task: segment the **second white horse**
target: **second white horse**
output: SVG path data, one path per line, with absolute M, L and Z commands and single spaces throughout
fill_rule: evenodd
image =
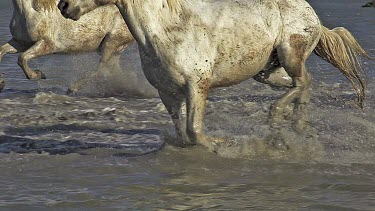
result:
M 12 0 L 14 9 L 13 15 L 10 25 L 10 30 L 13 37 L 9 42 L 0 47 L 0 63 L 3 56 L 10 53 L 23 53 L 19 56 L 18 63 L 24 72 L 26 78 L 35 80 L 45 78 L 45 76 L 40 70 L 32 70 L 28 65 L 28 60 L 45 55 L 56 53 L 73 53 L 93 51 L 97 50 L 101 55 L 98 70 L 109 62 L 118 65 L 121 54 L 128 44 L 134 40 L 116 6 L 110 5 L 96 9 L 83 17 L 80 21 L 74 21 L 65 19 L 57 8 L 58 0 Z M 77 91 L 79 87 L 85 79 L 76 82 L 71 88 L 72 91 Z

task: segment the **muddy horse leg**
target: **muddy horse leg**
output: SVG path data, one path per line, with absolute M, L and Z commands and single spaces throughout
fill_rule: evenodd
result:
M 191 142 L 199 144 L 205 146 L 211 150 L 215 150 L 216 146 L 225 140 L 220 138 L 215 137 L 211 137 L 204 134 L 204 130 L 203 119 L 205 111 L 206 105 L 206 101 L 209 89 L 209 79 L 201 78 L 198 82 L 190 81 L 187 84 L 185 93 L 186 97 L 187 107 L 187 134 Z
M 306 126 L 307 116 L 306 111 L 306 107 L 309 101 L 309 88 L 311 84 L 311 75 L 307 72 L 305 62 L 310 53 L 311 46 L 310 46 L 308 41 L 301 36 L 293 35 L 288 43 L 286 43 L 279 47 L 278 51 L 280 58 L 281 64 L 285 69 L 289 75 L 293 80 L 293 87 L 280 99 L 272 106 L 270 113 L 271 121 L 276 123 L 280 123 L 284 118 L 284 112 L 287 106 L 295 100 L 296 105 L 295 108 L 295 112 L 298 116 L 297 117 L 296 125 L 295 125 L 297 129 L 302 129 Z M 294 44 L 298 42 L 298 45 Z
M 26 47 L 19 43 L 13 39 L 10 40 L 10 41 L 0 47 L 0 63 L 1 63 L 3 56 L 7 54 L 13 54 L 18 53 L 24 51 Z M 5 85 L 5 81 L 2 73 L 0 73 L 0 92 L 4 89 Z
M 39 40 L 32 46 L 19 56 L 18 63 L 21 68 L 22 68 L 27 79 L 36 80 L 40 79 L 44 79 L 46 78 L 44 74 L 41 71 L 37 70 L 32 70 L 28 65 L 28 61 L 31 59 L 46 55 L 53 53 L 53 47 L 50 42 L 49 42 L 45 40 Z
M 99 70 L 109 64 L 114 66 L 114 68 L 120 68 L 120 59 L 121 55 L 128 45 L 128 43 L 123 40 L 119 38 L 114 34 L 109 34 L 105 39 L 102 44 L 101 50 L 100 52 L 101 56 L 98 67 L 96 68 Z
M 2 57 L 7 54 L 13 54 L 21 52 L 25 50 L 27 48 L 13 39 L 8 42 L 0 47 L 0 62 L 2 61 Z
M 108 71 L 107 68 L 109 68 L 109 64 L 113 65 L 112 68 L 120 68 L 120 58 L 122 53 L 128 45 L 124 44 L 122 40 L 115 39 L 114 35 L 108 34 L 104 39 L 99 50 L 98 51 L 101 56 L 98 66 L 95 70 L 86 74 L 83 79 L 73 82 L 68 91 L 68 93 L 72 94 L 76 94 L 81 88 L 87 86 L 91 81 L 95 81 L 99 76 L 99 73 L 104 70 L 104 71 Z
M 186 98 L 182 95 L 174 94 L 176 95 L 168 95 L 160 91 L 159 90 L 159 95 L 162 101 L 169 113 L 175 126 L 177 137 L 179 141 L 182 141 L 182 144 L 176 142 L 177 145 L 182 145 L 182 146 L 194 144 L 196 143 L 192 143 L 187 134 L 187 119 L 186 102 Z

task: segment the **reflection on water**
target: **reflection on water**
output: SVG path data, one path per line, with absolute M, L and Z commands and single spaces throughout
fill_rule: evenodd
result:
M 17 55 L 6 55 L 0 65 L 0 72 L 4 72 L 7 83 L 6 91 L 0 94 L 0 169 L 0 209 L 20 210 L 65 209 L 83 208 L 92 209 L 159 210 L 297 210 L 373 210 L 375 206 L 375 131 L 374 62 L 366 61 L 365 66 L 368 71 L 368 89 L 366 105 L 364 111 L 358 110 L 353 102 L 355 96 L 350 87 L 339 71 L 313 55 L 307 63 L 314 77 L 309 111 L 311 128 L 304 134 L 296 134 L 287 122 L 277 132 L 268 126 L 267 119 L 269 105 L 282 94 L 284 90 L 275 90 L 251 80 L 237 86 L 215 90 L 210 94 L 205 122 L 208 133 L 234 140 L 233 145 L 220 148 L 216 155 L 201 147 L 179 148 L 166 145 L 162 151 L 158 151 L 174 131 L 169 116 L 158 98 L 138 98 L 123 96 L 104 98 L 70 97 L 63 94 L 71 81 L 97 65 L 98 56 L 94 54 L 72 56 L 66 55 L 53 55 L 30 61 L 31 66 L 41 68 L 49 79 L 38 82 L 25 80 L 21 69 L 16 65 Z M 348 0 L 310 1 L 327 27 L 343 26 L 349 28 L 368 52 L 375 56 L 375 14 L 373 8 L 361 8 L 362 3 Z M 142 84 L 134 82 L 134 78 L 142 77 L 136 46 L 132 45 L 123 55 L 121 78 L 115 85 L 131 93 L 142 88 Z M 8 24 L 12 14 L 5 2 L 0 1 L 0 44 L 10 39 Z M 94 86 L 87 92 L 97 92 L 94 88 L 114 86 L 113 80 L 93 82 Z M 128 70 L 134 71 L 134 75 L 125 75 Z

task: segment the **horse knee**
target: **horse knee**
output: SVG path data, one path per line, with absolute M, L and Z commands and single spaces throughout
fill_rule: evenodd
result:
M 27 61 L 26 55 L 22 54 L 18 57 L 17 63 L 22 69 Z

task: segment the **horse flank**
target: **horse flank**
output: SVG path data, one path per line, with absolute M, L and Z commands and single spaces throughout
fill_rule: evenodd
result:
M 57 1 L 55 0 L 33 0 L 33 6 L 35 10 L 40 11 L 44 10 L 45 11 L 51 11 L 57 9 Z

